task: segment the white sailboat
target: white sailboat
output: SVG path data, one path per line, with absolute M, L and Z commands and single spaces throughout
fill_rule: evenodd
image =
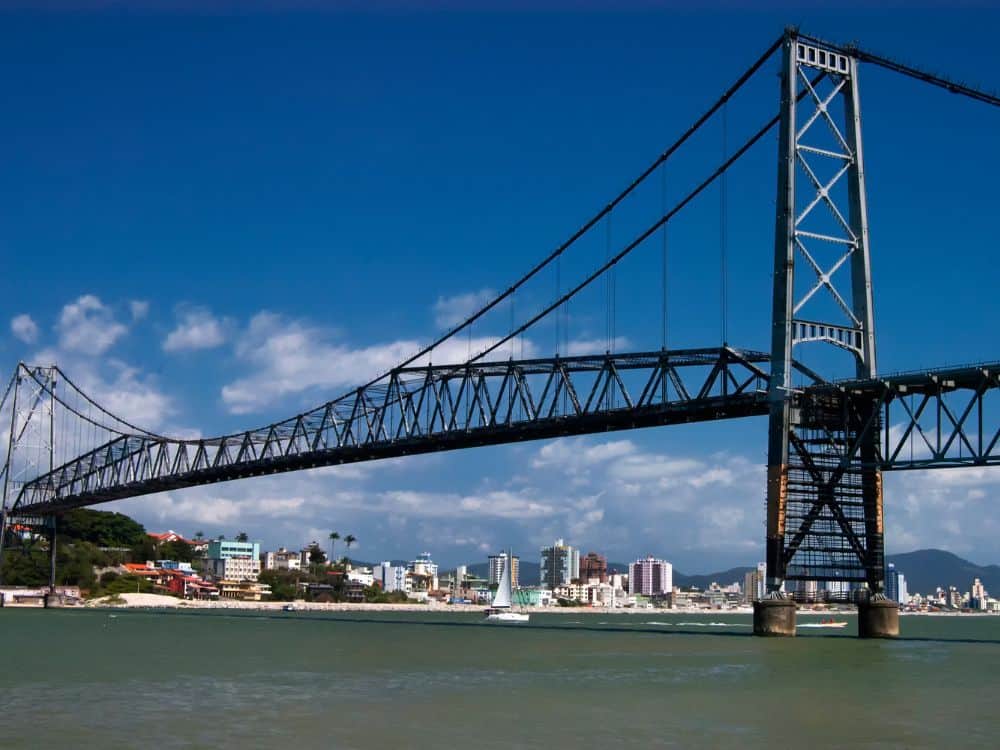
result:
M 503 567 L 498 587 L 490 607 L 485 610 L 486 619 L 490 621 L 517 623 L 529 622 L 529 614 L 511 611 L 512 601 L 512 585 L 511 566 L 512 554 L 508 551 Z

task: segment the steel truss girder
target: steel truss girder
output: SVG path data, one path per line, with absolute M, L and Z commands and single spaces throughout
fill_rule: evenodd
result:
M 877 452 L 868 464 L 882 471 L 893 471 L 1000 465 L 1000 362 L 901 374 L 879 379 L 844 381 L 811 389 L 810 394 L 821 395 L 837 394 L 849 402 L 870 403 L 880 416 L 867 423 L 857 439 L 864 440 L 874 436 Z
M 234 479 L 351 462 L 560 436 L 764 414 L 767 408 L 769 354 L 725 347 L 716 348 L 398 368 L 375 384 L 293 418 L 258 429 L 217 438 L 185 441 L 138 434 L 124 435 L 70 461 L 28 483 L 17 498 L 13 513 L 44 515 L 121 498 Z

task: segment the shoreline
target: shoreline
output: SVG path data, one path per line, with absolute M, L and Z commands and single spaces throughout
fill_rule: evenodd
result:
M 122 594 L 123 603 L 112 603 L 101 599 L 88 601 L 83 604 L 58 608 L 75 609 L 108 609 L 234 610 L 280 612 L 291 603 L 295 606 L 293 612 L 395 612 L 482 614 L 486 605 L 421 603 L 328 603 L 296 601 L 292 602 L 265 602 L 232 600 L 214 601 L 183 600 L 163 595 L 149 594 Z M 748 606 L 728 609 L 709 609 L 693 607 L 667 608 L 548 607 L 525 607 L 525 613 L 553 614 L 635 616 L 644 615 L 708 615 L 715 616 L 738 615 L 753 615 L 753 608 Z M 856 615 L 855 607 L 833 607 L 817 609 L 799 607 L 798 616 Z M 900 616 L 964 616 L 973 617 L 994 614 L 986 612 L 936 612 L 900 611 Z

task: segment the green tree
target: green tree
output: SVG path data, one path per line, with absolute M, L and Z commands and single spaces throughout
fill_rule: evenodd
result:
M 356 537 L 349 533 L 344 539 L 344 540 L 348 553 L 353 543 L 357 541 Z
M 330 558 L 331 560 L 335 559 L 335 542 L 341 538 L 340 534 L 336 531 L 332 531 L 329 535 L 329 538 L 331 542 L 331 551 Z
M 315 566 L 321 565 L 327 561 L 326 555 L 320 547 L 319 544 L 314 542 L 309 546 L 309 561 L 310 565 Z
M 166 542 L 159 545 L 158 555 L 158 559 L 165 559 L 174 560 L 182 562 L 191 562 L 194 558 L 194 552 L 191 545 L 185 542 L 179 541 Z
M 148 538 L 144 527 L 126 515 L 120 513 L 79 508 L 67 512 L 60 517 L 58 524 L 59 535 L 75 540 L 85 541 L 101 547 L 133 547 Z
M 248 542 L 249 540 L 248 534 L 245 532 L 239 532 L 236 537 L 236 541 L 241 542 Z

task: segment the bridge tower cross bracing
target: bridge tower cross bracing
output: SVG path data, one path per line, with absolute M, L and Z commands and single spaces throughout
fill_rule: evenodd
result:
M 868 224 L 858 82 L 858 61 L 854 56 L 803 41 L 789 30 L 783 43 L 775 244 L 767 485 L 767 587 L 770 597 L 780 597 L 786 581 L 796 582 L 798 596 L 821 585 L 836 581 L 843 597 L 851 586 L 866 584 L 871 593 L 881 593 L 884 579 L 882 484 L 877 462 L 878 408 L 861 398 L 833 394 L 821 400 L 797 392 L 791 379 L 794 347 L 824 345 L 847 351 L 853 358 L 858 379 L 870 379 L 877 374 Z

